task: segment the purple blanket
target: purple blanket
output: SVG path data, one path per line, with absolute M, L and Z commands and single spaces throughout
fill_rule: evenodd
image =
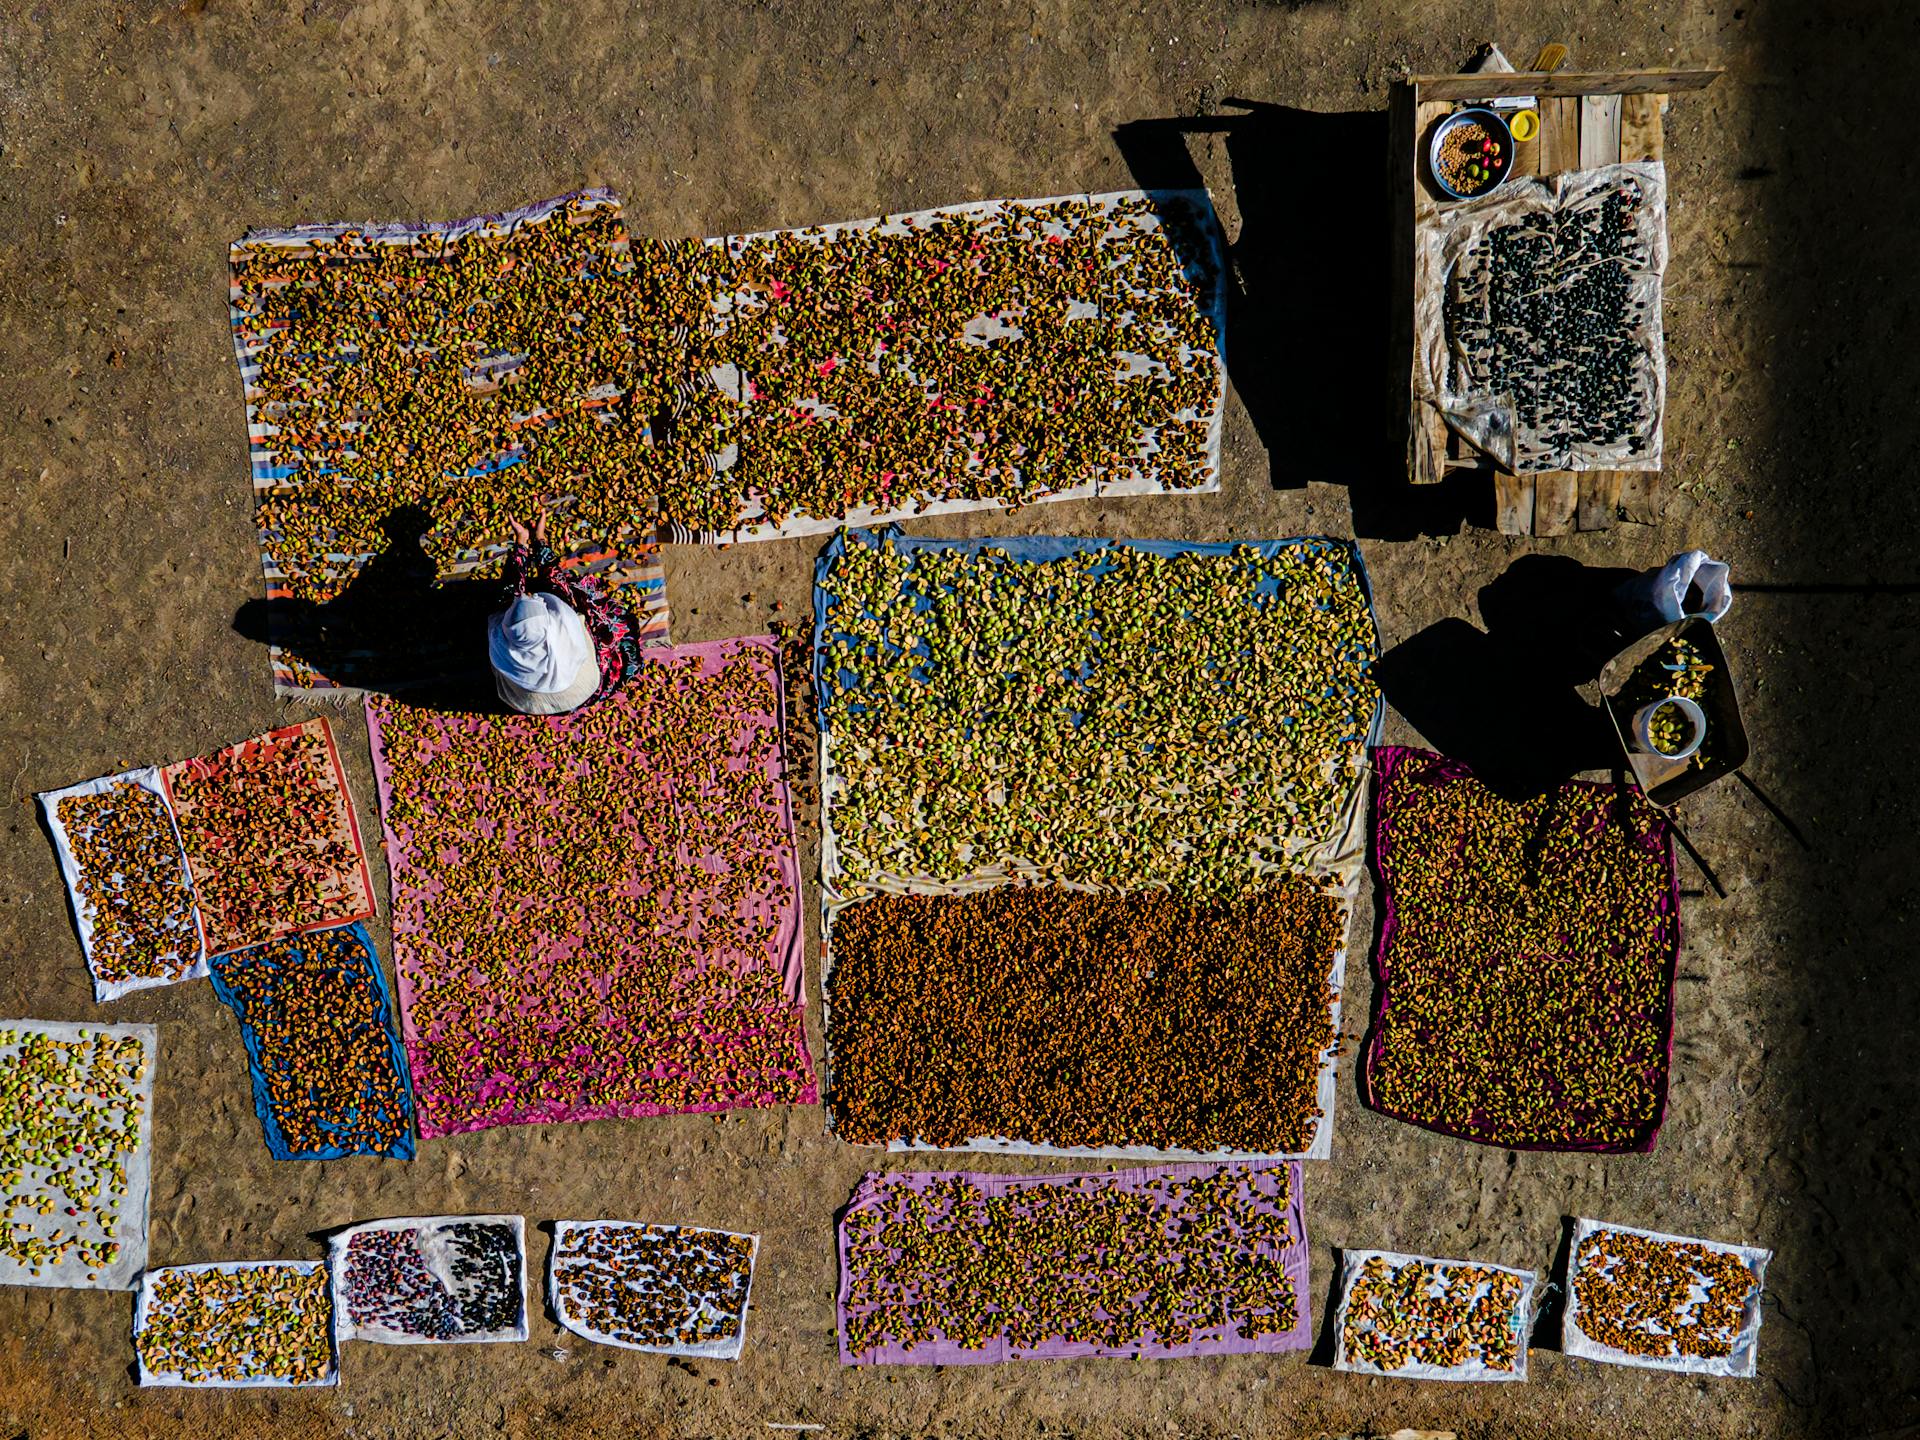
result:
M 1299 1163 L 1186 1164 L 1102 1173 L 1014 1176 L 969 1172 L 870 1173 L 857 1189 L 840 1221 L 838 1314 L 842 1364 L 976 1364 L 1028 1358 L 1117 1357 L 1168 1358 L 1307 1349 L 1308 1257 Z
M 1372 860 L 1384 915 L 1375 966 L 1375 1009 L 1364 1056 L 1363 1098 L 1381 1113 L 1454 1137 L 1511 1148 L 1606 1153 L 1651 1150 L 1663 1117 L 1671 1062 L 1673 983 L 1681 935 L 1671 825 L 1646 799 L 1624 786 L 1573 781 L 1531 801 L 1510 802 L 1489 791 L 1461 763 L 1423 750 L 1385 746 L 1374 753 Z

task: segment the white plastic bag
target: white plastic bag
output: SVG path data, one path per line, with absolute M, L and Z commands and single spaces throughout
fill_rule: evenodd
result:
M 1695 549 L 1675 556 L 1664 567 L 1631 583 L 1628 588 L 1639 592 L 1637 597 L 1655 609 L 1664 624 L 1691 618 L 1703 618 L 1714 624 L 1727 613 L 1731 604 L 1730 570 L 1726 563 L 1712 560 L 1704 550 Z

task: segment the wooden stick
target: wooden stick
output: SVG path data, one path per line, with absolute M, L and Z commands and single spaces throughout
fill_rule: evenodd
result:
M 1420 100 L 1465 101 L 1523 96 L 1576 98 L 1589 94 L 1629 94 L 1681 92 L 1704 88 L 1724 73 L 1718 69 L 1701 70 L 1647 70 L 1608 72 L 1556 72 L 1548 75 L 1530 72 L 1409 76 L 1408 82 L 1416 87 Z

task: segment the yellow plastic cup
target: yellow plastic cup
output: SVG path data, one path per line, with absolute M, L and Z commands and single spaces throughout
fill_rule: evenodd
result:
M 1515 140 L 1520 142 L 1531 141 L 1537 136 L 1539 129 L 1539 117 L 1537 111 L 1531 108 L 1525 108 L 1517 111 L 1508 117 L 1509 128 Z

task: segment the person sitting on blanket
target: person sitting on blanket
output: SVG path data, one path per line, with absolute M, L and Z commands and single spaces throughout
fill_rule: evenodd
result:
M 487 621 L 489 658 L 499 698 L 512 710 L 525 714 L 555 715 L 581 710 L 614 694 L 640 663 L 630 615 L 608 598 L 596 577 L 563 571 L 546 535 L 547 517 L 542 512 L 531 529 L 516 520 L 511 522 L 514 541 L 504 567 L 501 606 Z

